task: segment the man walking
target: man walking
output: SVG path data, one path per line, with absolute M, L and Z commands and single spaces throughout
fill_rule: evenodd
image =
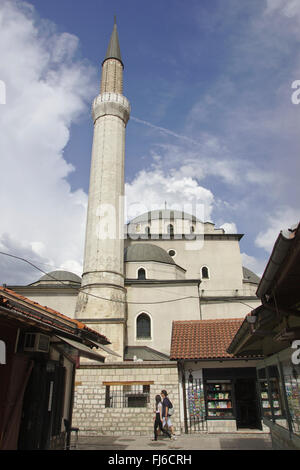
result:
M 175 434 L 174 436 L 173 426 L 171 422 L 169 411 L 173 406 L 168 397 L 168 394 L 166 390 L 162 390 L 161 392 L 162 400 L 162 410 L 163 424 L 164 428 L 167 425 L 170 431 L 173 438 L 174 439 L 176 439 Z

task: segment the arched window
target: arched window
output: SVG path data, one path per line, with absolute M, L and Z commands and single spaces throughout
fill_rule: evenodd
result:
M 144 268 L 140 268 L 139 270 L 138 268 L 138 280 L 145 280 L 146 278 L 146 272 Z
M 171 224 L 169 224 L 167 228 L 168 234 L 172 235 L 170 236 L 174 235 L 174 226 Z
M 190 226 L 190 232 L 191 234 L 195 232 L 195 228 L 192 224 L 192 226 Z
M 202 279 L 209 279 L 209 272 L 208 267 L 204 266 L 201 269 L 201 275 Z
M 147 226 L 145 228 L 145 234 L 149 236 L 150 234 L 150 228 L 151 227 Z
M 149 316 L 145 313 L 141 313 L 137 318 L 136 323 L 136 335 L 137 339 L 147 339 L 151 338 L 151 320 Z

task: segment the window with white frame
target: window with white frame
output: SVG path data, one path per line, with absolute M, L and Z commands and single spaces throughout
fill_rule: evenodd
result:
M 207 266 L 202 266 L 201 271 L 201 278 L 204 279 L 208 279 L 210 278 L 209 274 L 209 270 Z
M 151 337 L 151 320 L 149 315 L 145 313 L 140 313 L 142 314 L 139 314 L 136 320 L 136 338 L 139 339 L 150 339 Z
M 139 268 L 137 274 L 138 280 L 145 280 L 146 278 L 146 270 L 143 268 Z

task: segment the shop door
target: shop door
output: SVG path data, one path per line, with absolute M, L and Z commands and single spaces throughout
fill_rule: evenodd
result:
M 261 422 L 260 411 L 257 392 L 256 384 L 256 380 L 253 378 L 238 378 L 235 382 L 236 411 L 237 427 L 239 429 L 243 428 L 254 429 L 261 429 Z
M 186 389 L 187 398 L 186 402 L 187 406 L 187 421 L 189 432 L 199 432 L 207 430 L 207 423 L 205 413 L 205 405 L 203 383 L 201 379 L 193 379 L 194 380 L 188 382 Z
M 23 409 L 21 425 L 19 437 L 19 450 L 32 450 L 45 449 L 49 430 L 50 418 L 48 411 L 49 394 L 50 386 L 50 378 L 46 368 L 46 363 L 35 362 L 25 394 L 23 404 Z
M 49 449 L 52 437 L 60 435 L 61 429 L 65 383 L 65 369 L 58 364 L 49 361 L 41 363 L 36 362 L 31 375 L 25 394 L 23 404 L 23 410 L 19 440 L 19 450 L 36 450 Z

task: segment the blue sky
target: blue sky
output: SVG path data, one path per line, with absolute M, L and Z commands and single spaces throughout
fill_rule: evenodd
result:
M 244 264 L 258 273 L 262 272 L 279 231 L 299 221 L 299 106 L 291 102 L 292 83 L 300 78 L 300 3 L 296 0 L 191 0 L 184 2 L 175 0 L 153 1 L 52 0 L 14 1 L 0 0 L 0 51 L 2 59 L 0 78 L 6 85 L 6 105 L 0 105 L 0 155 L 7 177 L 0 194 L 4 209 L 4 219 L 0 233 L 0 249 L 31 259 L 48 271 L 50 266 L 63 267 L 79 273 L 81 268 L 93 127 L 90 112 L 91 101 L 99 92 L 101 62 L 104 57 L 116 15 L 124 66 L 124 93 L 131 103 L 132 111 L 126 134 L 126 193 L 131 204 L 139 201 L 160 204 L 167 200 L 169 206 L 196 198 L 205 205 L 206 218 L 227 230 L 246 234 L 240 243 Z M 21 268 L 16 272 L 13 260 L 1 260 L 1 281 L 21 283 L 40 276 L 29 269 Z

